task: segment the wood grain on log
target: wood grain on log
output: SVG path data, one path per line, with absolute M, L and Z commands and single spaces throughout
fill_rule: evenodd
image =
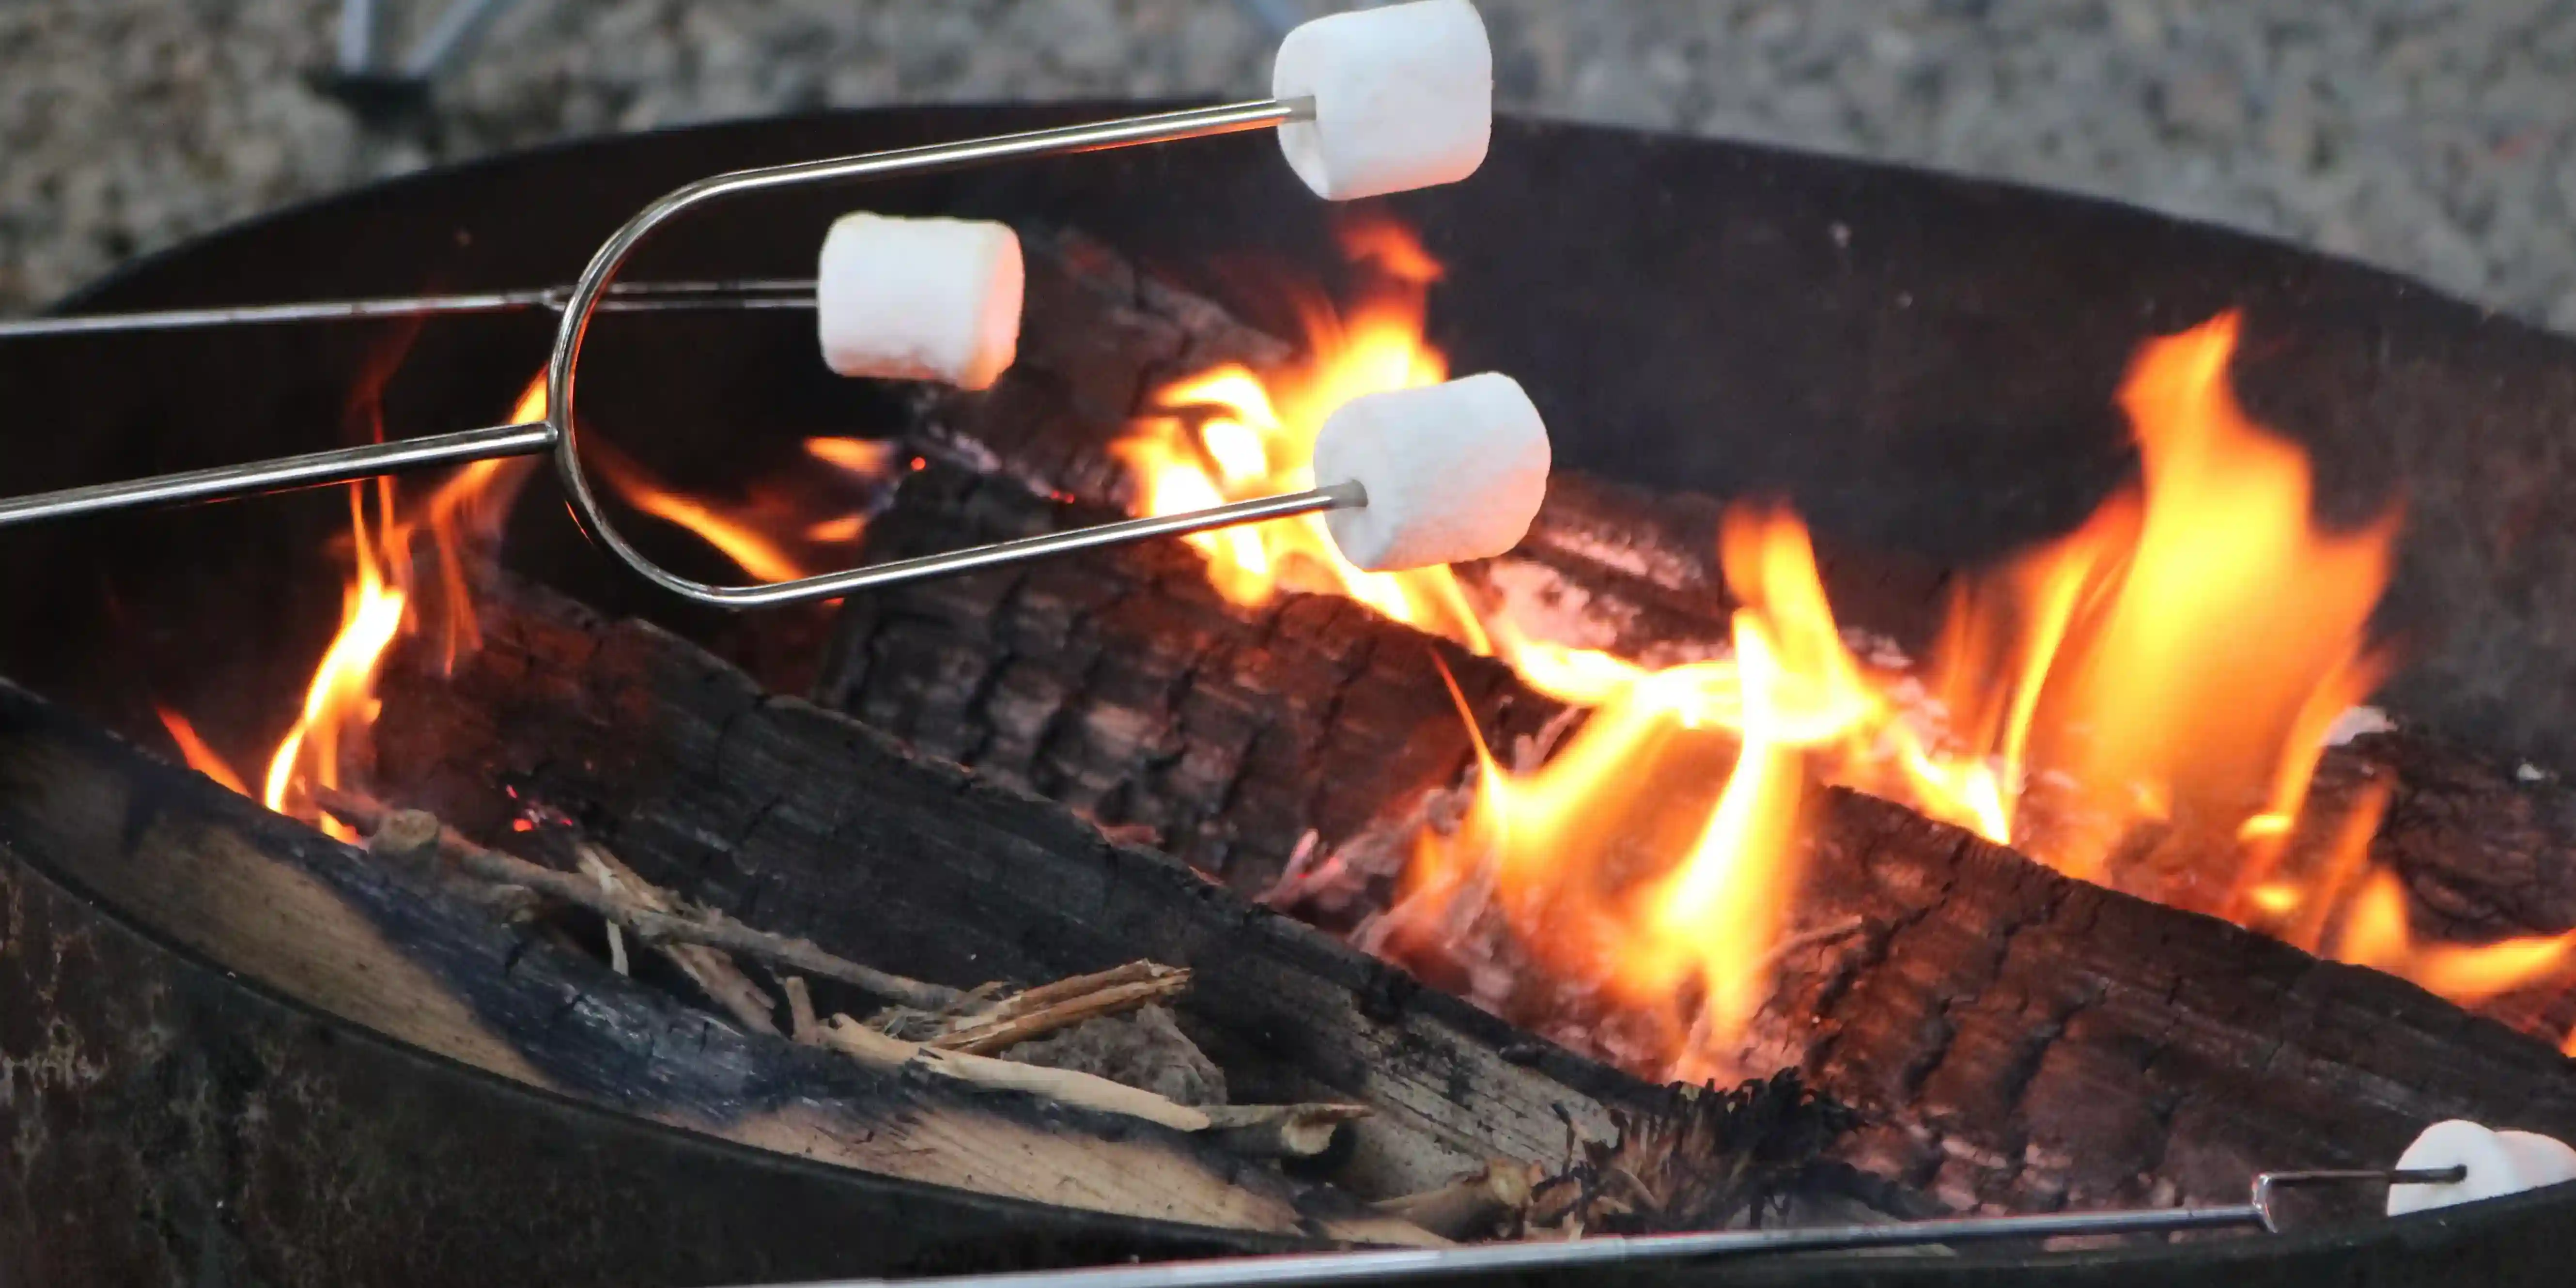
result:
M 2012 852 L 1877 799 L 1836 788 L 1821 801 L 1795 916 L 1801 925 L 1861 917 L 1867 930 L 1792 957 L 1754 1043 L 1762 1057 L 1809 1070 L 1816 1085 L 1868 1115 L 1856 1156 L 1953 1204 L 2037 1208 L 2164 1200 L 2237 1201 L 2251 1172 L 2267 1167 L 2386 1167 L 2423 1125 L 2458 1116 L 2576 1139 L 2576 1061 L 2382 973 L 2328 962 L 2225 923 L 2069 879 Z
M 1072 806 L 1101 823 L 1148 830 L 1162 848 L 1248 895 L 1269 887 L 1307 830 L 1335 840 L 1354 833 L 1403 792 L 1451 782 L 1472 757 L 1471 739 L 1429 659 L 1443 656 L 1478 710 L 1504 712 L 1489 737 L 1534 728 L 1544 711 L 1515 719 L 1509 673 L 1335 596 L 1288 596 L 1253 611 L 1229 605 L 1207 581 L 1199 553 L 1178 543 L 1159 544 L 900 588 L 847 603 L 817 697 L 930 753 Z M 1047 502 L 1013 483 L 935 466 L 912 476 L 870 534 L 871 560 L 1075 524 L 1105 512 Z

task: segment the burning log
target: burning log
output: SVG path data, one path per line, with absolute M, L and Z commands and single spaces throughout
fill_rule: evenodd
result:
M 703 873 L 702 896 L 736 910 L 798 895 L 774 914 L 827 942 L 864 924 L 874 950 L 941 973 L 1047 975 L 1144 950 L 1197 972 L 1183 1011 L 1211 1053 L 1262 1100 L 1370 1102 L 1358 1174 L 1386 1195 L 1427 1191 L 1494 1156 L 1540 1162 L 1563 1150 L 1562 1103 L 1588 1140 L 1620 1140 L 1610 1109 L 1644 1110 L 1642 1090 L 1474 1015 L 1277 918 L 1250 912 L 1030 801 L 925 761 L 795 701 L 760 698 L 740 676 L 650 627 L 602 624 L 531 592 L 494 597 L 487 651 L 448 684 L 399 669 L 388 678 L 379 768 L 404 793 L 492 829 L 507 824 L 504 785 L 611 830 L 618 849 L 648 874 Z M 2018 1207 L 2233 1197 L 2257 1167 L 2380 1165 L 2426 1121 L 2455 1116 L 2576 1134 L 2576 1075 L 2557 1053 L 2390 977 L 2324 962 L 2230 925 L 2074 881 L 1903 808 L 1844 790 L 1821 800 L 1791 932 L 1820 929 L 1782 962 L 1782 985 L 1754 1029 L 1752 1064 L 1795 1067 L 1864 1116 L 1851 1158 L 1960 1204 Z M 1423 688 L 1439 680 L 1418 646 L 1381 662 Z M 1464 659 L 1461 683 L 1509 688 Z M 830 908 L 871 911 L 863 921 L 834 923 Z
M 1450 783 L 1472 754 L 1471 738 L 1426 662 L 1436 648 L 1450 659 L 1477 710 L 1511 710 L 1511 677 L 1337 597 L 1291 596 L 1250 611 L 1231 606 L 1207 581 L 1201 556 L 1186 547 L 1162 545 L 1028 568 L 1010 577 L 978 576 L 923 584 L 848 603 L 816 694 L 826 703 L 999 782 L 1056 798 L 1102 823 L 1132 830 L 1246 895 L 1268 889 L 1308 830 L 1336 840 L 1364 828 L 1396 793 Z M 1066 513 L 1013 484 L 936 465 L 911 477 L 870 536 L 871 558 L 886 558 L 1078 522 L 1092 512 Z M 1543 713 L 1498 726 L 1501 736 L 1535 729 Z
M 1283 363 L 1216 306 L 1173 290 L 1078 236 L 1034 238 L 1029 263 L 1040 334 L 1087 336 L 1083 346 L 1034 347 L 994 395 L 949 395 L 935 407 L 936 426 L 983 463 L 1093 505 L 1126 507 L 1140 460 L 1122 447 L 1143 415 L 1164 415 L 1147 374 L 1164 374 L 1163 392 L 1212 387 L 1162 359 L 1178 350 L 1268 373 Z M 2485 761 L 2439 740 L 2406 733 L 2332 749 L 2317 770 L 2315 799 L 2302 818 L 2348 817 L 2368 785 L 2394 783 L 2394 796 L 2368 854 L 2372 866 L 2406 878 L 2413 917 L 2438 939 L 2474 941 L 2570 931 L 2576 914 L 2576 795 L 2546 771 Z M 1699 656 L 1728 641 L 1737 604 L 1717 560 L 1721 507 L 1709 499 L 1620 486 L 1559 471 L 1537 525 L 1513 555 L 1459 571 L 1505 618 L 1647 663 Z M 1062 667 L 1083 660 L 1034 614 L 1026 626 L 1005 629 L 1017 658 L 1011 673 L 968 691 L 1013 700 L 943 705 L 937 693 L 891 694 L 846 650 L 826 668 L 824 699 L 898 728 L 929 716 L 960 721 L 969 732 L 943 750 L 1002 778 L 1118 815 L 1151 830 L 1204 812 L 1180 775 L 1109 765 L 1094 750 L 1122 719 L 1164 735 L 1178 715 L 1143 683 L 1129 693 L 1083 694 Z M 1880 551 L 1837 553 L 1827 541 L 1817 563 L 1838 619 L 1919 653 L 1942 631 L 1957 579 L 1933 562 Z M 2277 926 L 2224 876 L 2245 867 L 2231 818 L 2219 833 L 2155 838 L 2155 865 L 2201 878 L 2151 893 L 2320 944 L 2314 907 Z M 1311 827 L 1327 842 L 1350 835 L 1351 809 L 1326 793 L 1303 816 L 1268 808 L 1221 845 L 1170 834 L 1163 843 L 1210 870 L 1249 869 L 1239 884 L 1254 889 Z M 2564 973 L 2485 1009 L 2532 1031 L 2562 1035 L 2576 1019 L 2576 1002 L 2561 997 Z M 2282 483 L 2284 510 L 2256 521 L 2299 524 L 2300 469 L 2260 442 L 2259 426 L 2227 429 L 2241 465 Z M 904 623 L 880 635 L 863 615 L 848 634 L 928 690 L 943 677 L 902 656 L 923 629 L 899 608 L 863 608 Z M 1074 614 L 1061 620 L 1106 636 L 1143 615 L 1130 589 L 1104 614 Z M 1129 401 L 1052 396 L 1097 369 L 1119 373 Z M 1345 328 L 1419 323 L 1419 283 L 1391 314 L 1366 302 Z M 1043 760 L 989 715 L 1050 734 Z M 2171 390 L 2140 388 L 2142 414 L 2172 417 Z M 1174 692 L 1192 694 L 1199 675 L 1184 660 L 1167 667 Z M 2223 397 L 2181 412 L 2228 421 L 2236 415 Z M 1364 257 L 1372 244 L 1404 239 L 1381 226 L 1354 243 Z M 2317 560 L 2344 558 L 2330 535 L 2306 547 Z M 1101 330 L 1081 325 L 1093 313 L 1123 321 Z M 1369 344 L 1319 331 L 1319 343 Z M 1079 756 L 1071 775 L 1046 761 Z M 1359 772 L 1374 773 L 1381 762 L 1363 755 Z M 1364 359 L 1383 370 L 1389 354 Z M 1177 346 L 1173 330 L 1198 338 Z
M 56 871 L 77 874 L 91 895 L 175 936 L 195 951 L 323 1011 L 504 1077 L 702 1133 L 873 1172 L 1061 1205 L 1301 1238 L 1419 1241 L 1420 1233 L 1255 1167 L 1192 1135 L 1047 1099 L 922 1077 L 908 1064 L 871 1064 L 734 1028 L 577 955 L 552 952 L 398 864 L 364 861 L 352 849 L 64 715 L 24 691 L 0 684 L 0 845 Z
M 1837 791 L 1822 806 L 1793 930 L 1781 949 L 1792 982 L 1769 1006 L 1755 1064 L 1799 1067 L 1871 1116 L 1854 1157 L 1958 1203 L 2027 1206 L 2228 1196 L 2253 1169 L 2292 1164 L 2371 1166 L 2436 1117 L 2500 1115 L 2568 1127 L 2576 1079 L 2556 1054 L 2380 974 L 2330 965 L 2224 924 L 2066 880 L 2020 857 L 1876 799 Z M 1431 648 L 1403 628 L 1306 597 L 1228 616 L 1212 604 L 1166 610 L 1208 592 L 1163 556 L 1136 550 L 1086 566 L 1024 572 L 1004 596 L 968 583 L 898 592 L 849 609 L 846 663 L 829 695 L 903 728 L 956 718 L 975 728 L 974 693 L 1056 694 L 1062 703 L 1022 717 L 1051 735 L 1012 767 L 1071 746 L 1098 748 L 1129 818 L 1175 808 L 1149 754 L 1130 741 L 1120 762 L 1086 729 L 1154 726 L 1079 680 L 1175 645 L 1156 630 L 1182 610 L 1215 624 L 1183 638 L 1216 654 L 1257 641 L 1267 664 L 1244 675 L 1297 675 L 1321 656 L 1369 655 L 1384 693 L 1438 692 Z M 1006 500 L 980 487 L 953 503 L 935 471 L 921 495 L 899 502 L 881 531 L 953 541 L 961 512 L 994 524 Z M 1555 710 L 1492 664 L 1445 651 L 1463 689 L 1525 729 Z M 1294 720 L 1303 700 L 1172 658 L 1174 672 L 1220 677 L 1227 703 L 1250 722 Z M 1453 770 L 1467 762 L 1450 712 L 1414 710 L 1420 738 L 1449 748 Z M 1404 784 L 1380 778 L 1375 802 L 1351 800 L 1349 816 L 1405 798 Z M 1269 831 L 1270 845 L 1332 820 L 1303 814 Z M 1333 627 L 1291 634 L 1268 624 L 1293 611 Z M 915 660 L 937 657 L 944 682 L 919 686 Z M 2357 1016 L 2381 1017 L 2387 1041 L 2351 1031 Z M 1318 800 L 1358 787 L 1330 777 L 1312 785 Z M 1365 722 L 1372 716 L 1345 698 L 1336 717 Z M 1110 608 L 1069 614 L 1066 599 Z M 1012 745 L 992 738 L 983 752 L 1002 757 Z
M 1809 1071 L 1817 1085 L 1864 1114 L 1856 1155 L 1953 1203 L 2038 1208 L 2166 1199 L 2221 1200 L 2263 1166 L 2385 1166 L 2425 1123 L 2451 1117 L 2498 1118 L 2560 1136 L 2576 1130 L 2576 1067 L 2554 1050 L 2383 973 L 2328 962 L 2228 924 L 2066 878 L 2009 851 L 1875 798 L 1835 789 L 1824 802 L 1797 909 L 1802 922 L 1862 917 L 1870 929 L 1793 966 L 1756 1029 L 1756 1048 Z
M 1069 812 L 905 749 L 873 730 L 794 700 L 763 695 L 742 674 L 653 627 L 602 621 L 541 591 L 501 583 L 484 596 L 485 648 L 445 679 L 425 660 L 398 655 L 382 679 L 376 757 L 379 790 L 433 808 L 467 834 L 506 834 L 517 797 L 565 813 L 650 879 L 724 911 L 931 978 L 1053 978 L 1150 955 L 1193 971 L 1178 1010 L 1192 1037 L 1224 1068 L 1235 1099 L 1286 1104 L 1367 1104 L 1371 1116 L 1350 1124 L 1354 1150 L 1335 1176 L 1358 1193 L 1383 1197 L 1431 1188 L 1494 1157 L 1544 1161 L 1564 1151 L 1569 1121 L 1585 1139 L 1614 1137 L 1610 1107 L 1650 1108 L 1650 1088 L 1523 1034 L 1291 920 L 1239 902 L 1170 860 L 1114 844 Z M 1435 706 L 1423 727 L 1454 727 L 1455 715 Z

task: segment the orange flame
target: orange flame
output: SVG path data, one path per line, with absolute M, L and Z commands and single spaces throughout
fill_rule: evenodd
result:
M 345 841 L 355 838 L 346 828 L 310 807 L 310 788 L 341 786 L 352 747 L 379 713 L 373 685 L 383 657 L 396 638 L 419 627 L 418 594 L 414 586 L 414 541 L 425 528 L 431 534 L 441 586 L 442 664 L 450 669 L 461 654 L 479 646 L 464 555 L 467 542 L 494 538 L 531 466 L 527 460 L 479 461 L 462 469 L 407 513 L 398 503 L 398 487 L 390 477 L 349 486 L 353 571 L 344 595 L 342 622 L 315 669 L 295 719 L 268 758 L 257 795 L 268 808 L 316 820 L 327 833 Z M 252 796 L 247 779 L 210 748 L 184 716 L 163 707 L 159 713 L 188 763 L 227 788 Z M 524 392 L 512 414 L 513 424 L 543 418 L 545 393 L 541 377 Z
M 1398 959 L 1430 961 L 1460 946 L 1491 910 L 1534 964 L 1669 1021 L 1681 1062 L 1732 1049 L 1769 995 L 1769 966 L 1795 893 L 1801 802 L 1811 776 L 1879 793 L 2081 876 L 2219 912 L 2316 950 L 2340 921 L 2339 947 L 2467 1002 L 2558 969 L 2561 938 L 2468 948 L 2407 940 L 2397 886 L 2369 874 L 2369 846 L 2388 800 L 2385 784 L 2367 793 L 2298 872 L 2286 863 L 2330 722 L 2384 679 L 2389 660 L 2367 644 L 2366 622 L 2387 579 L 2397 511 L 2340 534 L 2315 524 L 2307 456 L 2245 415 L 2224 380 L 2239 324 L 2233 315 L 2144 346 L 2119 396 L 2139 444 L 2143 477 L 2067 536 L 1963 582 L 1921 676 L 1873 673 L 1843 644 L 1802 524 L 1784 509 L 1740 507 L 1726 517 L 1720 551 L 1736 611 L 1732 657 L 1654 670 L 1600 651 L 1557 645 L 1471 599 L 1448 569 L 1369 575 L 1348 567 L 1312 518 L 1194 535 L 1220 593 L 1250 606 L 1285 590 L 1330 591 L 1509 663 L 1527 685 L 1592 711 L 1544 764 L 1507 771 L 1480 745 L 1472 803 L 1452 831 L 1425 830 L 1374 943 Z M 1441 268 L 1406 231 L 1382 221 L 1345 230 L 1345 249 L 1375 273 L 1349 318 L 1301 300 L 1309 357 L 1282 373 L 1226 366 L 1168 385 L 1115 449 L 1136 480 L 1138 512 L 1157 515 L 1311 485 L 1306 463 L 1323 416 L 1350 396 L 1442 379 L 1446 363 L 1421 340 L 1425 291 Z M 2226 862 L 2221 871 L 2140 872 L 2117 860 L 2142 832 L 2187 828 Z
M 2419 943 L 2410 933 L 2406 892 L 2397 874 L 2383 870 L 2372 874 L 2346 914 L 2346 922 L 2331 954 L 2338 960 L 2368 966 L 2411 979 L 2430 991 L 2465 1004 L 2474 1004 L 2563 972 L 2576 948 L 2576 930 L 2553 936 L 2527 936 L 2476 946 Z
M 186 765 L 204 774 L 221 786 L 239 795 L 250 796 L 254 794 L 235 769 L 206 743 L 190 721 L 169 707 L 156 705 L 156 713 L 176 742 Z
M 2367 649 L 2364 629 L 2386 580 L 2398 518 L 2394 510 L 2353 534 L 2324 533 L 2311 520 L 2311 471 L 2304 451 L 2247 420 L 2226 386 L 2225 372 L 2239 329 L 2230 315 L 2146 347 L 2121 392 L 2121 403 L 2137 430 L 2143 468 L 2143 501 L 2123 571 L 2062 673 L 2049 676 L 2059 714 L 2043 728 L 2045 760 L 2080 785 L 2082 819 L 2042 848 L 2046 858 L 2074 876 L 2101 878 L 2111 850 L 2132 821 L 2189 806 L 2212 812 L 2231 833 L 2256 820 L 2256 834 L 2285 832 L 2303 800 L 2328 722 L 2375 687 L 2387 667 Z
M 739 503 L 725 504 L 675 491 L 633 461 L 600 444 L 588 456 L 601 478 L 625 503 L 647 515 L 690 533 L 760 582 L 781 582 L 815 575 L 852 563 L 849 552 L 865 533 L 866 517 L 843 507 L 838 498 L 828 503 L 777 487 L 756 487 Z M 857 483 L 878 484 L 897 473 L 897 446 L 892 442 L 818 436 L 803 443 L 806 454 Z
M 1153 413 L 1139 419 L 1111 450 L 1136 479 L 1138 513 L 1162 515 L 1313 486 L 1310 462 L 1315 439 L 1330 411 L 1363 394 L 1438 383 L 1447 377 L 1446 359 L 1422 339 L 1425 291 L 1438 266 L 1400 224 L 1359 221 L 1344 228 L 1346 244 L 1376 267 L 1361 302 L 1345 315 L 1317 297 L 1296 299 L 1312 360 L 1264 377 L 1233 363 L 1163 387 L 1152 398 Z M 1360 601 L 1385 616 L 1489 654 L 1493 646 L 1455 578 L 1444 567 L 1399 573 L 1365 573 L 1340 556 L 1318 515 L 1192 535 L 1185 539 L 1209 556 L 1211 581 L 1232 603 L 1258 605 L 1280 589 L 1333 591 Z

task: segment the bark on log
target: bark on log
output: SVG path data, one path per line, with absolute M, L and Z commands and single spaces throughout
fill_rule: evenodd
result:
M 217 961 L 323 1011 L 499 1075 L 702 1133 L 878 1173 L 1067 1206 L 1300 1238 L 1378 1238 L 1391 1228 L 1351 1200 L 1291 1184 L 1181 1133 L 1025 1096 L 970 1092 L 904 1071 L 868 1070 L 835 1053 L 741 1031 L 580 956 L 551 952 L 420 874 L 338 843 L 69 717 L 22 690 L 0 683 L 0 846 L 75 877 L 94 896 Z
M 1754 1045 L 1761 1058 L 1802 1067 L 1820 1087 L 1871 1116 L 1853 1156 L 1952 1203 L 2034 1208 L 2164 1200 L 2234 1201 L 2261 1167 L 2385 1167 L 2423 1125 L 2458 1116 L 2576 1139 L 2576 1065 L 2552 1048 L 2378 972 L 2326 962 L 2223 922 L 2067 879 L 2014 853 L 1885 802 L 1837 788 L 1823 799 L 1795 915 L 1802 926 L 1863 917 L 1866 930 L 1790 957 Z
M 469 835 L 506 835 L 514 797 L 567 811 L 649 880 L 737 917 L 879 967 L 960 985 L 998 978 L 1047 980 L 1147 957 L 1194 970 L 1192 989 L 1176 1003 L 1191 1036 L 1222 1067 L 1239 1102 L 1369 1104 L 1341 1179 L 1370 1198 L 1422 1191 L 1496 1156 L 1554 1163 L 1566 1149 L 1568 1122 L 1597 1139 L 1613 1131 L 1605 1106 L 1647 1103 L 1643 1084 L 1538 1041 L 1292 920 L 1240 902 L 1170 858 L 1116 844 L 1066 810 L 909 751 L 879 732 L 795 699 L 764 696 L 742 674 L 651 626 L 604 622 L 548 593 L 517 587 L 482 597 L 487 646 L 449 681 L 398 656 L 382 679 L 375 788 L 387 798 L 434 811 Z
M 1359 831 L 1391 798 L 1452 781 L 1472 757 L 1472 741 L 1430 659 L 1446 660 L 1477 710 L 1498 713 L 1490 739 L 1532 730 L 1554 708 L 1516 702 L 1508 673 L 1336 596 L 1287 596 L 1252 611 L 1229 605 L 1207 581 L 1199 553 L 1175 542 L 897 588 L 849 601 L 816 692 L 820 701 L 996 781 L 1062 801 L 1102 824 L 1131 830 L 1248 896 L 1269 887 L 1307 830 L 1336 840 Z M 1108 512 L 1047 502 L 1013 482 L 936 466 L 913 475 L 870 533 L 869 559 L 892 558 L 1100 519 Z

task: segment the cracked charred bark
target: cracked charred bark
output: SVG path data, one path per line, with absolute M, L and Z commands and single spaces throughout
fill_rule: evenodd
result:
M 866 964 L 961 987 L 996 979 L 1037 982 L 1147 958 L 1195 970 L 1192 990 L 1176 1003 L 1184 1025 L 1245 1102 L 1363 1101 L 1377 1112 L 1352 1126 L 1356 1150 L 1336 1176 L 1372 1198 L 1431 1189 L 1495 1156 L 1556 1164 L 1566 1149 L 1568 1118 L 1596 1139 L 1611 1135 L 1607 1106 L 1648 1103 L 1643 1084 L 1562 1051 L 1531 1044 L 1508 1026 L 1290 919 L 1241 901 L 1172 859 L 1116 843 L 1065 809 L 901 746 L 883 733 L 796 699 L 765 695 L 743 674 L 674 637 L 638 622 L 609 623 L 542 591 L 500 584 L 482 597 L 485 648 L 445 679 L 433 659 L 397 657 L 382 678 L 374 789 L 386 800 L 433 810 L 471 836 L 506 837 L 514 810 L 531 803 L 567 812 L 653 883 Z M 1458 728 L 1424 652 L 1406 649 L 1436 696 L 1422 698 L 1424 719 Z
M 2576 1066 L 2549 1047 L 2377 972 L 2327 962 L 2228 924 L 2065 878 L 2014 853 L 1880 800 L 1837 789 L 1826 795 L 1796 909 L 1801 925 L 1859 915 L 1871 926 L 1859 941 L 1822 946 L 1792 961 L 1755 1037 L 1755 1049 L 1810 1069 L 1819 1085 L 1872 1115 L 1855 1156 L 1950 1203 L 2035 1208 L 2174 1199 L 2232 1201 L 2259 1168 L 2387 1165 L 2424 1124 L 2460 1116 L 2567 1136 L 2576 1130 Z
M 1171 853 L 1248 895 L 1267 888 L 1308 829 L 1335 840 L 1363 828 L 1390 799 L 1452 782 L 1473 757 L 1470 735 L 1430 660 L 1442 656 L 1498 739 L 1536 727 L 1554 706 L 1519 700 L 1506 672 L 1334 596 L 1288 596 L 1250 611 L 1227 604 L 1209 584 L 1197 552 L 1174 543 L 900 588 L 848 603 L 817 699 L 998 782 L 1040 793 Z M 871 532 L 871 558 L 887 558 L 1030 533 L 1103 517 L 1101 512 L 1048 503 L 1013 483 L 935 467 L 915 474 Z

